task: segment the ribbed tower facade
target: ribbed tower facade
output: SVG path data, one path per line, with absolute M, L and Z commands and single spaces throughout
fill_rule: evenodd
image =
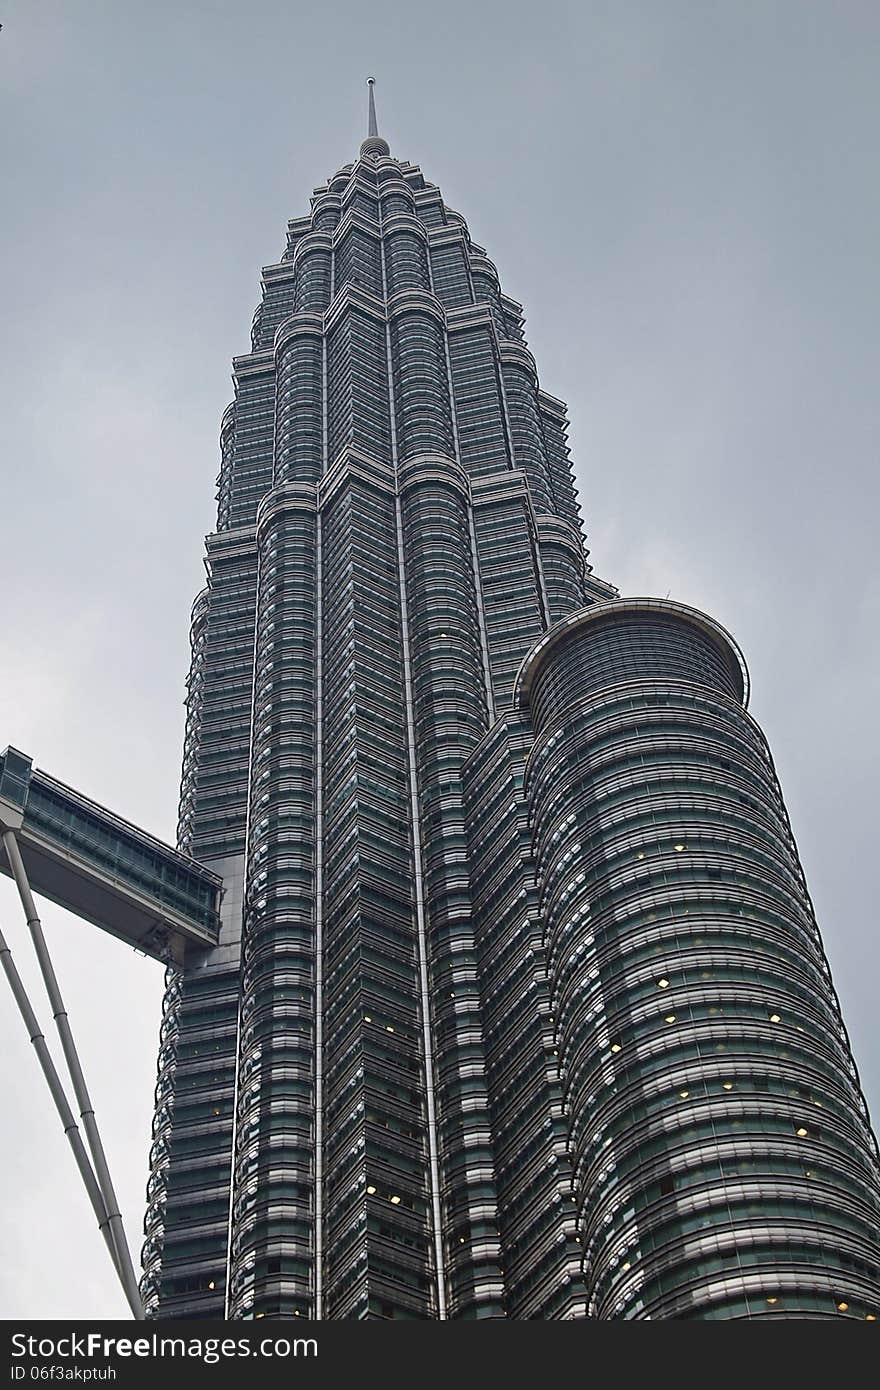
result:
M 222 418 L 217 530 L 207 540 L 208 585 L 194 606 L 178 845 L 224 878 L 222 939 L 169 973 L 161 1037 L 142 1285 L 149 1313 L 164 1317 L 445 1318 L 874 1317 L 878 1307 L 878 1156 L 770 755 L 746 708 L 748 679 L 736 645 L 713 621 L 678 604 L 620 598 L 588 565 L 560 401 L 543 391 L 524 338 L 522 306 L 502 293 L 495 267 L 416 165 L 393 158 L 377 131 L 370 87 L 370 131 L 358 158 L 313 193 L 310 216 L 290 222 L 283 259 L 265 268 L 250 352 L 234 359 L 235 398 Z

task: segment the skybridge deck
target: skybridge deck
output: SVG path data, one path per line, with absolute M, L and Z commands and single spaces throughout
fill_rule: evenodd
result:
M 34 769 L 31 758 L 10 746 L 0 756 L 0 827 L 14 829 L 32 889 L 153 958 L 181 962 L 188 946 L 208 947 L 218 942 L 222 880 L 206 868 L 45 773 Z M 5 855 L 0 849 L 0 870 L 11 873 Z

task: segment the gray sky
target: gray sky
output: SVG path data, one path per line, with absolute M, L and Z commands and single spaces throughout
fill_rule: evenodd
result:
M 233 354 L 247 350 L 261 266 L 280 257 L 287 217 L 305 213 L 310 189 L 355 155 L 366 128 L 364 76 L 376 73 L 380 127 L 395 153 L 420 163 L 498 266 L 505 291 L 523 300 L 543 387 L 569 402 L 575 459 L 596 570 L 629 594 L 670 594 L 714 614 L 739 638 L 753 674 L 752 710 L 769 736 L 872 1112 L 880 1117 L 876 904 L 880 584 L 876 560 L 878 422 L 880 10 L 875 0 L 465 0 L 317 4 L 218 0 L 21 0 L 2 6 L 0 140 L 5 207 L 0 224 L 2 487 L 0 494 L 0 739 L 30 752 L 36 764 L 169 840 L 175 829 L 190 603 L 203 581 L 203 534 L 213 526 L 218 430 Z M 11 998 L 0 1004 L 4 1143 L 0 1317 L 123 1317 L 126 1310 Z M 48 904 L 44 920 L 83 1055 L 133 1246 L 140 1250 L 162 969 Z M 0 879 L 1 919 L 47 1023 L 12 885 Z

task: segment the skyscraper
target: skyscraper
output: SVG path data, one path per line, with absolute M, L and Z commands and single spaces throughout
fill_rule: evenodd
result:
M 540 387 L 519 304 L 502 292 L 494 265 L 416 165 L 394 158 L 377 130 L 371 85 L 369 133 L 357 157 L 312 194 L 310 216 L 290 222 L 282 260 L 265 268 L 250 352 L 234 359 L 235 398 L 222 417 L 217 530 L 207 539 L 208 586 L 194 602 L 178 845 L 224 883 L 219 944 L 192 944 L 169 971 L 161 1035 L 142 1283 L 148 1311 L 163 1316 L 377 1318 L 875 1317 L 880 1303 L 880 1172 L 876 1147 L 770 754 L 747 709 L 748 677 L 739 648 L 715 621 L 677 602 L 620 598 L 588 565 L 566 441 L 566 407 Z

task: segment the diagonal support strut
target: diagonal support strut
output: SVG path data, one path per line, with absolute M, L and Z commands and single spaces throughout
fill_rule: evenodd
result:
M 133 1315 L 138 1320 L 144 1320 L 145 1315 L 117 1200 L 96 1122 L 94 1110 L 85 1081 L 69 1022 L 14 831 L 6 827 L 2 833 L 3 844 L 22 904 L 49 999 L 94 1164 L 92 1168 L 62 1085 L 8 946 L 0 933 L 0 948 L 4 969 L 38 1057 L 110 1253 Z

